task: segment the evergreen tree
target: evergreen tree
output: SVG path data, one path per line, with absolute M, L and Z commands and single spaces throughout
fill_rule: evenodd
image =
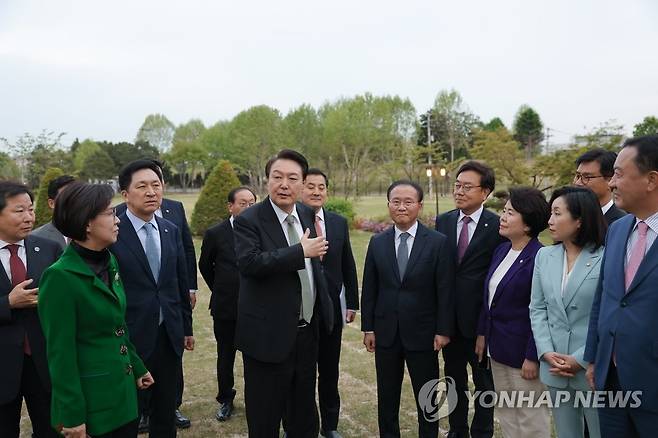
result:
M 220 160 L 208 177 L 204 185 L 197 201 L 192 215 L 191 224 L 191 230 L 195 235 L 202 236 L 209 227 L 229 217 L 227 205 L 227 197 L 229 192 L 234 188 L 241 185 L 234 169 L 230 162 L 225 160 Z

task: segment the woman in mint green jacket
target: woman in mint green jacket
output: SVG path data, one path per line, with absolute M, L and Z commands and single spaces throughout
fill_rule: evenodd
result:
M 47 345 L 47 355 L 52 385 L 51 419 L 53 426 L 66 437 L 79 438 L 91 437 L 120 438 L 137 437 L 137 388 L 144 389 L 154 382 L 129 339 L 125 321 L 126 300 L 116 260 L 107 248 L 117 239 L 119 222 L 111 205 L 113 191 L 110 186 L 72 183 L 57 197 L 52 223 L 72 241 L 59 260 L 43 273 L 40 285 L 38 310 Z

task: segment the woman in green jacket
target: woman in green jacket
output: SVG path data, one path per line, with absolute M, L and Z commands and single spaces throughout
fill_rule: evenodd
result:
M 116 260 L 107 248 L 117 240 L 119 221 L 111 204 L 113 193 L 111 186 L 73 183 L 57 196 L 52 223 L 72 241 L 59 260 L 43 273 L 40 285 L 38 310 L 47 345 L 47 355 L 52 385 L 51 422 L 65 437 L 82 438 L 88 437 L 119 438 L 137 437 L 137 388 L 144 389 L 154 382 L 129 339 L 125 320 L 126 300 Z

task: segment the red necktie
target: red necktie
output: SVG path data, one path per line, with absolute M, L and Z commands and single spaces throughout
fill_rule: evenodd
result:
M 323 236 L 323 234 L 321 226 L 321 219 L 319 215 L 316 215 L 315 218 L 315 228 L 316 234 L 318 237 Z M 320 260 L 322 260 L 324 256 L 320 256 Z
M 18 250 L 20 246 L 16 244 L 11 244 L 4 246 L 10 251 L 10 259 L 9 259 L 12 287 L 14 287 L 18 284 L 26 280 L 26 269 L 24 264 L 18 255 Z M 26 331 L 24 342 L 24 353 L 31 356 L 31 349 Z

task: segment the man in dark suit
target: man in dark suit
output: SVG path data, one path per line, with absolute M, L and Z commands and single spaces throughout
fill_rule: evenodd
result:
M 313 209 L 315 213 L 315 229 L 318 236 L 325 236 L 330 242 L 328 252 L 321 260 L 327 282 L 329 292 L 334 305 L 334 328 L 332 332 L 321 331 L 320 336 L 318 364 L 318 386 L 321 426 L 321 434 L 326 438 L 341 438 L 337 431 L 340 408 L 340 398 L 338 390 L 339 368 L 343 322 L 349 323 L 353 322 L 358 308 L 358 283 L 355 263 L 349 237 L 349 227 L 346 219 L 323 208 L 327 198 L 328 179 L 321 170 L 312 168 L 307 172 L 302 193 L 302 202 Z M 345 317 L 342 311 L 343 302 L 346 309 Z
M 255 203 L 256 195 L 251 189 L 245 186 L 232 189 L 229 193 L 227 206 L 230 217 L 220 223 L 209 228 L 204 235 L 199 262 L 199 270 L 211 291 L 211 295 L 209 307 L 213 322 L 214 333 L 217 344 L 217 367 L 218 393 L 216 399 L 220 405 L 216 415 L 217 420 L 226 421 L 232 416 L 233 402 L 236 392 L 234 388 L 234 375 L 233 371 L 236 352 L 235 341 L 235 331 L 237 316 L 237 306 L 239 287 L 239 273 L 236 260 L 233 226 L 235 219 L 241 212 Z
M 236 345 L 242 353 L 244 364 L 245 400 L 248 429 L 250 438 L 278 438 L 280 422 L 285 408 L 287 433 L 290 438 L 318 437 L 319 424 L 315 398 L 316 368 L 320 320 L 330 332 L 333 327 L 334 308 L 327 291 L 324 277 L 318 257 L 326 255 L 328 243 L 322 236 L 316 238 L 312 210 L 296 202 L 301 192 L 308 167 L 306 159 L 296 151 L 282 150 L 266 164 L 268 198 L 244 211 L 234 222 L 237 261 L 240 272 L 240 285 L 236 334 Z
M 438 417 L 432 422 L 426 415 L 427 400 L 423 400 L 422 387 L 428 382 L 439 378 L 438 351 L 449 344 L 454 328 L 454 316 L 450 253 L 446 249 L 446 236 L 425 227 L 416 219 L 423 206 L 423 191 L 415 182 L 401 180 L 394 182 L 387 190 L 389 213 L 396 226 L 372 237 L 368 248 L 364 270 L 362 293 L 362 330 L 364 334 L 364 344 L 369 352 L 375 352 L 377 380 L 379 432 L 381 437 L 400 437 L 399 408 L 405 361 L 409 372 L 417 405 L 419 429 L 418 436 L 424 438 L 436 438 L 438 434 Z
M 25 185 L 8 181 L 0 181 L 0 260 L 2 264 L 0 271 L 0 348 L 2 355 L 0 362 L 0 436 L 4 438 L 18 438 L 20 431 L 21 407 L 25 398 L 32 425 L 33 435 L 38 438 L 59 436 L 50 424 L 50 381 L 46 358 L 45 341 L 37 313 L 38 288 L 42 272 L 58 259 L 62 251 L 58 244 L 48 239 L 29 235 L 35 220 L 32 195 Z
M 598 412 L 602 437 L 655 437 L 658 420 L 658 321 L 656 314 L 658 299 L 656 288 L 658 281 L 658 156 L 658 135 L 633 138 L 626 141 L 614 164 L 615 172 L 610 182 L 615 202 L 630 214 L 616 222 L 609 228 L 599 281 L 591 311 L 584 360 L 589 363 L 586 375 L 592 389 L 615 393 L 619 391 L 640 391 L 640 406 L 621 406 L 610 399 Z
M 62 175 L 50 181 L 47 190 L 47 203 L 50 210 L 54 210 L 55 199 L 60 192 L 69 184 L 75 180 L 74 176 L 66 175 Z M 58 243 L 63 250 L 68 245 L 68 239 L 54 226 L 52 222 L 49 222 L 35 229 L 32 233 L 32 235 L 52 240 Z
M 156 210 L 155 215 L 168 220 L 177 226 L 180 232 L 185 255 L 188 278 L 189 292 L 189 297 L 192 309 L 194 309 L 196 302 L 196 293 L 198 289 L 197 278 L 196 255 L 193 241 L 185 210 L 182 202 L 166 198 L 162 198 L 160 207 Z M 177 428 L 182 429 L 191 427 L 191 421 L 181 413 L 180 408 L 182 404 L 182 397 L 184 389 L 184 381 L 183 370 L 182 367 L 177 383 L 177 408 L 175 412 L 175 423 Z M 144 410 L 140 415 L 139 427 L 140 433 L 148 431 L 149 425 L 148 407 L 150 396 L 150 390 L 148 391 L 140 391 L 139 396 L 141 400 L 141 404 Z M 117 215 L 119 216 L 126 212 L 126 203 L 121 203 L 116 207 Z M 156 160 L 151 160 L 157 165 L 162 175 L 162 163 Z
M 152 387 L 150 437 L 172 437 L 176 435 L 175 416 L 177 392 L 177 380 L 181 370 L 182 349 L 193 350 L 194 343 L 186 259 L 178 227 L 168 220 L 159 218 L 155 212 L 161 204 L 162 190 L 162 179 L 159 167 L 149 160 L 140 160 L 129 163 L 120 171 L 119 184 L 127 209 L 120 219 L 118 240 L 111 248 L 119 263 L 127 299 L 126 320 L 132 340 L 139 354 L 153 375 L 155 383 Z
M 454 378 L 458 397 L 457 405 L 449 417 L 450 429 L 448 437 L 469 437 L 467 390 L 469 390 L 467 366 L 470 364 L 476 391 L 489 391 L 494 389 L 492 373 L 485 363 L 478 362 L 475 352 L 478 321 L 482 304 L 484 283 L 495 248 L 504 240 L 499 234 L 499 217 L 484 208 L 483 204 L 495 187 L 495 177 L 493 169 L 477 161 L 470 161 L 465 163 L 458 169 L 454 189 L 456 209 L 441 215 L 436 219 L 436 230 L 446 235 L 448 240 L 447 247 L 451 253 L 454 272 L 454 296 L 457 325 L 455 335 L 448 346 L 443 349 L 446 376 Z M 470 429 L 470 437 L 493 437 L 493 408 L 483 407 L 476 402 L 475 412 Z
M 574 185 L 588 188 L 596 194 L 606 221 L 608 225 L 620 218 L 626 215 L 626 212 L 617 207 L 614 203 L 609 183 L 614 174 L 614 165 L 617 153 L 599 148 L 587 151 L 576 160 L 577 169 L 573 181 Z

